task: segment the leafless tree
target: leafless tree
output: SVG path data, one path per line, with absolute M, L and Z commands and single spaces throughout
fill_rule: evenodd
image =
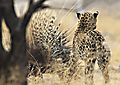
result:
M 29 7 L 23 18 L 18 18 L 16 15 L 14 8 L 14 1 L 12 0 L 0 0 L 0 79 L 1 77 L 0 85 L 25 85 L 27 84 L 26 75 L 26 67 L 27 63 L 26 50 L 26 38 L 25 40 L 26 30 L 27 24 L 28 24 L 33 13 L 39 9 L 42 9 L 48 7 L 43 5 L 43 3 L 46 1 L 44 0 L 39 0 L 36 2 L 32 1 L 34 0 L 29 0 Z M 11 42 L 12 40 L 11 46 L 11 50 L 10 52 L 6 52 L 3 47 L 2 44 L 2 29 L 1 22 L 2 24 L 2 19 L 4 19 L 8 28 L 9 28 L 11 36 Z

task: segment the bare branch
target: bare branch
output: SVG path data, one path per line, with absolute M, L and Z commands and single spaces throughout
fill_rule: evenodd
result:
M 0 68 L 0 73 L 1 71 L 1 69 L 4 69 L 3 73 L 1 73 L 0 74 L 3 74 L 5 77 L 5 84 L 2 85 L 7 85 L 8 81 L 9 83 L 9 78 L 10 74 L 12 76 L 16 72 L 15 70 L 20 74 L 16 75 L 19 77 L 12 81 L 19 82 L 19 84 L 12 84 L 15 85 L 26 85 L 26 67 L 25 67 L 27 63 L 26 50 L 26 39 L 25 34 L 26 36 L 26 30 L 27 24 L 28 24 L 33 13 L 38 9 L 42 9 L 48 7 L 43 5 L 43 3 L 47 0 L 39 0 L 39 1 L 35 3 L 35 2 L 32 1 L 34 0 L 30 0 L 29 5 L 28 11 L 26 12 L 25 16 L 21 19 L 17 17 L 15 13 L 13 0 L 0 0 L 0 61 L 3 57 L 4 61 L 5 62 L 0 62 L 0 66 L 4 67 L 2 68 Z M 2 43 L 2 38 L 1 23 L 2 19 L 5 19 L 6 24 L 8 27 L 8 28 L 10 31 L 12 44 L 11 45 L 11 52 L 10 50 L 9 55 L 3 55 L 6 54 L 6 53 L 3 48 Z M 16 67 L 17 65 L 18 67 L 18 69 L 16 69 Z M 12 71 L 10 70 L 12 67 Z M 5 4 L 7 3 L 8 5 Z M 21 78 L 23 79 L 18 79 Z M 3 5 L 4 4 L 6 5 Z M 1 75 L 0 76 L 1 78 Z
M 29 22 L 30 19 L 32 15 L 36 10 L 46 8 L 49 6 L 44 6 L 43 3 L 47 0 L 40 0 L 35 3 L 34 4 L 33 0 L 30 0 L 29 5 L 28 11 L 26 13 L 23 20 L 20 28 L 25 28 Z

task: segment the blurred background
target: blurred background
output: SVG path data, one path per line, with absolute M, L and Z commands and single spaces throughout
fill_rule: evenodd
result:
M 71 41 L 70 45 L 72 42 L 73 35 L 76 28 L 77 24 L 76 12 L 81 12 L 88 11 L 92 12 L 99 11 L 99 13 L 97 25 L 97 30 L 99 30 L 104 36 L 105 37 L 108 44 L 111 49 L 112 53 L 112 57 L 111 61 L 119 62 L 120 65 L 120 62 L 120 44 L 120 0 L 48 0 L 45 4 L 50 6 L 51 8 L 47 10 L 54 11 L 57 17 L 58 18 L 56 22 L 59 23 L 61 23 L 61 30 L 69 30 L 69 38 Z M 28 6 L 28 1 L 30 0 L 15 0 L 15 9 L 18 17 L 19 15 L 19 17 L 23 16 L 26 11 Z M 36 1 L 38 0 L 33 0 Z
M 110 74 L 112 81 L 112 85 L 117 84 L 115 85 L 120 85 L 119 78 L 118 74 L 120 74 L 120 0 L 48 0 L 45 4 L 51 7 L 52 8 L 48 8 L 47 11 L 48 13 L 57 17 L 56 24 L 57 24 L 61 23 L 61 27 L 60 27 L 62 31 L 68 30 L 68 37 L 70 41 L 70 43 L 68 44 L 72 45 L 72 41 L 74 34 L 75 31 L 77 27 L 77 21 L 78 21 L 76 16 L 76 12 L 80 12 L 80 13 L 85 11 L 89 11 L 95 13 L 93 12 L 99 11 L 98 19 L 97 24 L 97 30 L 101 32 L 105 38 L 107 43 L 111 50 L 112 54 L 111 62 L 110 63 L 110 67 L 111 67 L 115 70 L 114 73 L 111 69 L 111 74 Z M 23 17 L 26 11 L 27 11 L 28 5 L 28 1 L 30 0 L 14 0 L 15 4 L 15 9 L 17 16 L 22 17 Z M 94 79 L 98 81 L 101 79 L 100 75 L 95 75 L 100 78 L 99 79 Z M 100 81 L 98 85 L 103 85 Z M 33 0 L 36 1 L 38 0 Z

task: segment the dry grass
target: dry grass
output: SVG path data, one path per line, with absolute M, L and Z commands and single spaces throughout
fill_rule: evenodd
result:
M 103 10 L 105 11 L 101 11 L 99 16 L 98 19 L 97 27 L 99 31 L 103 32 L 102 33 L 105 37 L 108 44 L 111 49 L 112 55 L 110 66 L 109 68 L 110 72 L 110 80 L 111 80 L 109 84 L 107 85 L 115 85 L 113 84 L 119 85 L 120 83 L 120 77 L 119 79 L 120 71 L 120 59 L 119 57 L 120 53 L 119 51 L 120 47 L 119 43 L 120 43 L 119 31 L 120 33 L 119 26 L 120 20 L 118 19 L 116 19 L 108 15 L 107 11 Z M 65 68 L 65 66 L 59 63 L 54 63 L 53 65 L 54 71 L 53 73 L 49 73 L 43 74 L 43 79 L 39 79 L 39 84 L 42 85 L 66 85 L 66 83 L 67 79 L 71 79 L 68 75 L 69 75 L 69 69 L 72 64 L 70 65 L 69 66 L 69 67 Z M 66 16 L 61 20 L 61 17 L 67 13 L 63 11 L 61 14 L 61 16 L 58 16 L 58 22 L 61 21 L 61 30 L 69 30 L 69 35 L 68 37 L 71 41 L 70 45 L 72 44 L 72 40 L 73 36 L 76 26 L 76 21 L 74 13 L 71 13 Z M 71 80 L 70 85 L 79 85 L 84 84 L 84 75 L 82 74 L 83 70 L 81 68 L 77 71 L 76 69 L 76 72 L 74 76 L 72 76 L 72 80 Z M 104 85 L 104 80 L 102 75 L 100 71 L 97 66 L 96 66 L 94 78 L 95 82 L 95 85 Z M 30 85 L 34 85 L 33 82 L 38 82 L 38 79 L 35 78 L 40 78 L 39 76 L 35 77 L 31 76 L 33 77 L 28 78 L 29 82 Z M 63 72 L 63 78 L 61 81 L 61 79 L 58 75 L 59 72 Z M 36 81 L 30 81 L 34 79 L 36 79 Z M 81 64 L 80 67 L 82 67 Z M 114 27 L 113 25 L 114 23 Z M 76 76 L 77 74 L 77 78 Z M 37 85 L 36 83 L 35 85 Z
M 110 65 L 109 69 L 110 71 L 110 78 L 111 82 L 107 85 L 120 85 L 120 56 L 119 58 L 120 52 L 120 35 L 119 37 L 120 29 L 120 19 L 113 18 L 112 16 L 109 16 L 106 10 L 102 11 L 101 11 L 99 16 L 98 19 L 98 27 L 97 25 L 98 30 L 102 32 L 102 33 L 105 37 L 110 47 L 112 52 L 112 56 Z M 43 78 L 40 77 L 42 76 L 34 76 L 32 75 L 28 77 L 28 84 L 31 85 L 65 85 L 67 80 L 68 79 L 72 79 L 68 76 L 69 74 L 69 70 L 72 64 L 67 65 L 63 65 L 60 60 L 52 62 L 52 69 L 55 69 L 54 70 L 53 72 L 49 72 L 50 68 L 47 73 L 43 74 Z M 61 23 L 61 30 L 69 30 L 69 35 L 68 37 L 71 41 L 70 45 L 72 44 L 72 40 L 73 36 L 76 26 L 76 21 L 77 21 L 75 17 L 75 13 L 72 13 L 66 16 L 65 17 L 61 20 L 61 17 L 62 17 L 67 13 L 64 11 L 57 15 L 58 19 L 56 22 L 57 24 L 60 20 L 63 21 Z M 80 66 L 79 70 L 77 67 L 76 74 L 71 78 L 73 78 L 70 84 L 71 85 L 79 85 L 83 84 L 84 80 L 83 73 L 82 75 L 83 70 L 81 68 L 81 63 L 76 65 L 79 67 Z M 95 82 L 95 85 L 104 85 L 104 81 L 102 75 L 97 66 L 96 65 L 94 78 Z M 5 41 L 9 42 L 9 39 L 5 39 Z M 59 75 L 60 75 L 63 77 L 62 81 Z M 28 32 L 28 35 L 32 34 L 29 32 Z M 55 12 L 58 12 L 58 10 L 53 11 Z M 3 31 L 6 33 L 9 31 Z M 51 13 L 55 14 L 53 12 Z M 5 35 L 4 35 L 5 37 L 7 36 Z M 8 46 L 7 46 L 8 48 L 10 47 Z M 4 28 L 6 28 L 5 26 Z M 28 36 L 26 37 L 28 38 Z M 69 63 L 71 63 L 70 61 Z

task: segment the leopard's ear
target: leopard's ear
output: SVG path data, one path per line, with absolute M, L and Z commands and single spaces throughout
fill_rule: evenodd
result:
M 80 15 L 82 14 L 79 13 L 75 13 L 77 14 L 77 18 L 80 19 Z
M 96 13 L 92 14 L 94 15 L 94 18 L 98 18 L 97 17 L 99 13 L 97 10 Z

